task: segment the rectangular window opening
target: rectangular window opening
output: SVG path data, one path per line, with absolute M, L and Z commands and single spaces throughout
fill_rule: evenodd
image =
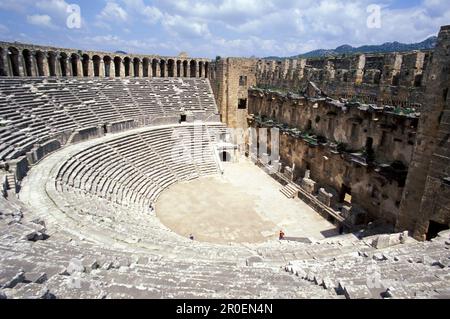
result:
M 247 99 L 239 99 L 238 104 L 238 109 L 246 109 L 247 107 Z

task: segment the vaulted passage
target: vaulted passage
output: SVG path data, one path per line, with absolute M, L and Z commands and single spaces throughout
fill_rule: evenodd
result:
M 103 59 L 105 71 L 105 77 L 111 77 L 111 57 L 109 56 L 105 56 Z
M 92 59 L 93 61 L 94 73 L 94 77 L 99 77 L 100 75 L 100 62 L 101 60 L 99 56 L 98 55 L 94 55 Z
M 174 60 L 170 59 L 168 61 L 168 77 L 173 77 L 175 76 L 174 71 L 174 69 L 175 65 Z
M 35 55 L 37 67 L 37 75 L 40 76 L 46 76 L 44 69 L 44 55 L 41 51 L 37 51 Z
M 232 158 L 229 152 L 224 151 L 220 153 L 220 158 L 222 162 L 230 162 Z
M 140 65 L 141 63 L 139 59 L 138 58 L 134 58 L 133 61 L 133 71 L 134 77 L 139 77 L 140 75 Z
M 67 72 L 67 58 L 68 58 L 66 53 L 61 53 L 60 56 L 59 60 L 61 72 L 61 76 L 65 76 L 64 77 L 68 75 Z
M 89 77 L 89 65 L 90 59 L 88 55 L 86 54 L 85 53 L 82 57 L 82 64 L 83 76 L 85 77 Z
M 130 69 L 131 59 L 129 57 L 125 57 L 127 58 L 124 58 L 124 63 L 125 77 L 129 77 L 130 75 Z
M 145 77 L 149 77 L 149 65 L 150 63 L 148 58 L 144 58 L 143 61 L 142 65 L 143 67 L 143 72 L 142 76 Z
M 17 49 L 12 47 L 11 46 L 8 50 L 8 60 L 10 68 L 10 74 L 13 76 L 20 76 L 19 57 L 19 53 Z
M 24 61 L 25 67 L 25 75 L 28 76 L 33 76 L 33 65 L 32 56 L 29 50 L 28 49 L 24 49 L 22 53 Z
M 158 60 L 154 59 L 152 61 L 152 77 L 157 77 L 158 75 L 157 71 L 158 67 Z
M 78 64 L 79 58 L 76 54 L 72 54 L 71 59 L 72 71 L 72 75 L 75 76 L 79 76 Z
M 183 75 L 181 76 L 185 77 L 188 77 L 188 61 L 183 61 Z
M 199 64 L 199 72 L 198 76 L 201 78 L 203 75 L 203 62 L 200 61 Z
M 160 76 L 162 77 L 166 77 L 166 62 L 165 60 L 161 60 L 160 63 Z
M 194 60 L 190 62 L 190 77 L 196 77 L 197 69 L 197 65 L 196 60 L 195 62 Z
M 182 73 L 181 66 L 182 64 L 180 60 L 179 60 L 176 62 L 177 66 L 177 72 L 176 76 L 179 77 L 181 77 L 181 71 Z
M 448 224 L 443 224 L 433 221 L 430 220 L 429 223 L 428 231 L 426 235 L 426 239 L 429 240 L 430 240 L 436 237 L 442 231 L 450 229 Z
M 114 59 L 115 73 L 115 77 L 120 77 L 121 75 L 121 58 L 119 57 L 115 57 Z
M 48 52 L 48 56 L 47 58 L 49 70 L 49 76 L 56 76 L 56 53 L 54 52 Z

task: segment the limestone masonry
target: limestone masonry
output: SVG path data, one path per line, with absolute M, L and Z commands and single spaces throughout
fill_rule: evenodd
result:
M 175 57 L 87 51 L 0 42 L 0 298 L 418 298 L 450 298 L 450 26 L 442 26 L 435 50 L 379 54 L 354 55 L 330 58 L 273 60 L 221 57 L 213 60 L 182 55 Z M 192 233 L 172 230 L 161 222 L 156 204 L 172 188 L 197 180 L 205 182 L 215 177 L 215 187 L 236 187 L 236 198 L 214 207 L 204 183 L 201 201 L 218 223 L 217 237 L 235 239 L 227 245 L 191 239 Z M 239 223 L 262 230 L 252 243 L 239 241 Z M 226 220 L 229 209 L 246 212 L 253 220 Z M 263 181 L 266 186 L 247 190 L 242 183 Z M 304 213 L 285 215 L 282 208 L 296 206 Z M 187 208 L 194 212 L 200 204 L 184 200 Z M 234 129 L 241 129 L 243 143 L 238 146 Z M 261 175 L 247 176 L 249 162 Z M 286 239 L 278 240 L 279 229 L 287 230 Z M 299 222 L 309 235 L 296 233 Z M 257 149 L 266 150 L 259 158 L 254 155 Z M 169 201 L 177 202 L 181 196 L 174 195 Z M 277 149 L 279 157 L 271 156 Z

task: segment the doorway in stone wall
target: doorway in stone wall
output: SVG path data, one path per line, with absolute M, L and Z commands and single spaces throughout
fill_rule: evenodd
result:
M 434 238 L 442 231 L 447 230 L 449 229 L 449 225 L 445 224 L 443 224 L 433 221 L 430 220 L 429 223 L 428 232 L 427 230 L 426 239 L 429 240 L 430 240 Z
M 226 151 L 222 151 L 220 154 L 220 158 L 222 162 L 231 162 L 231 160 L 232 158 L 230 153 Z

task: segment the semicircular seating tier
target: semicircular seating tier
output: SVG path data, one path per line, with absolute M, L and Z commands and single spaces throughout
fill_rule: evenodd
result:
M 177 123 L 180 119 L 180 114 L 186 113 L 190 115 L 192 120 L 216 121 L 218 111 L 208 79 L 193 78 L 112 79 L 102 78 L 73 79 L 69 78 L 1 78 L 0 83 L 0 160 L 10 160 L 26 154 L 34 145 L 77 130 L 95 127 L 107 130 L 107 126 L 115 123 L 128 122 L 131 127 L 150 125 L 161 123 Z

